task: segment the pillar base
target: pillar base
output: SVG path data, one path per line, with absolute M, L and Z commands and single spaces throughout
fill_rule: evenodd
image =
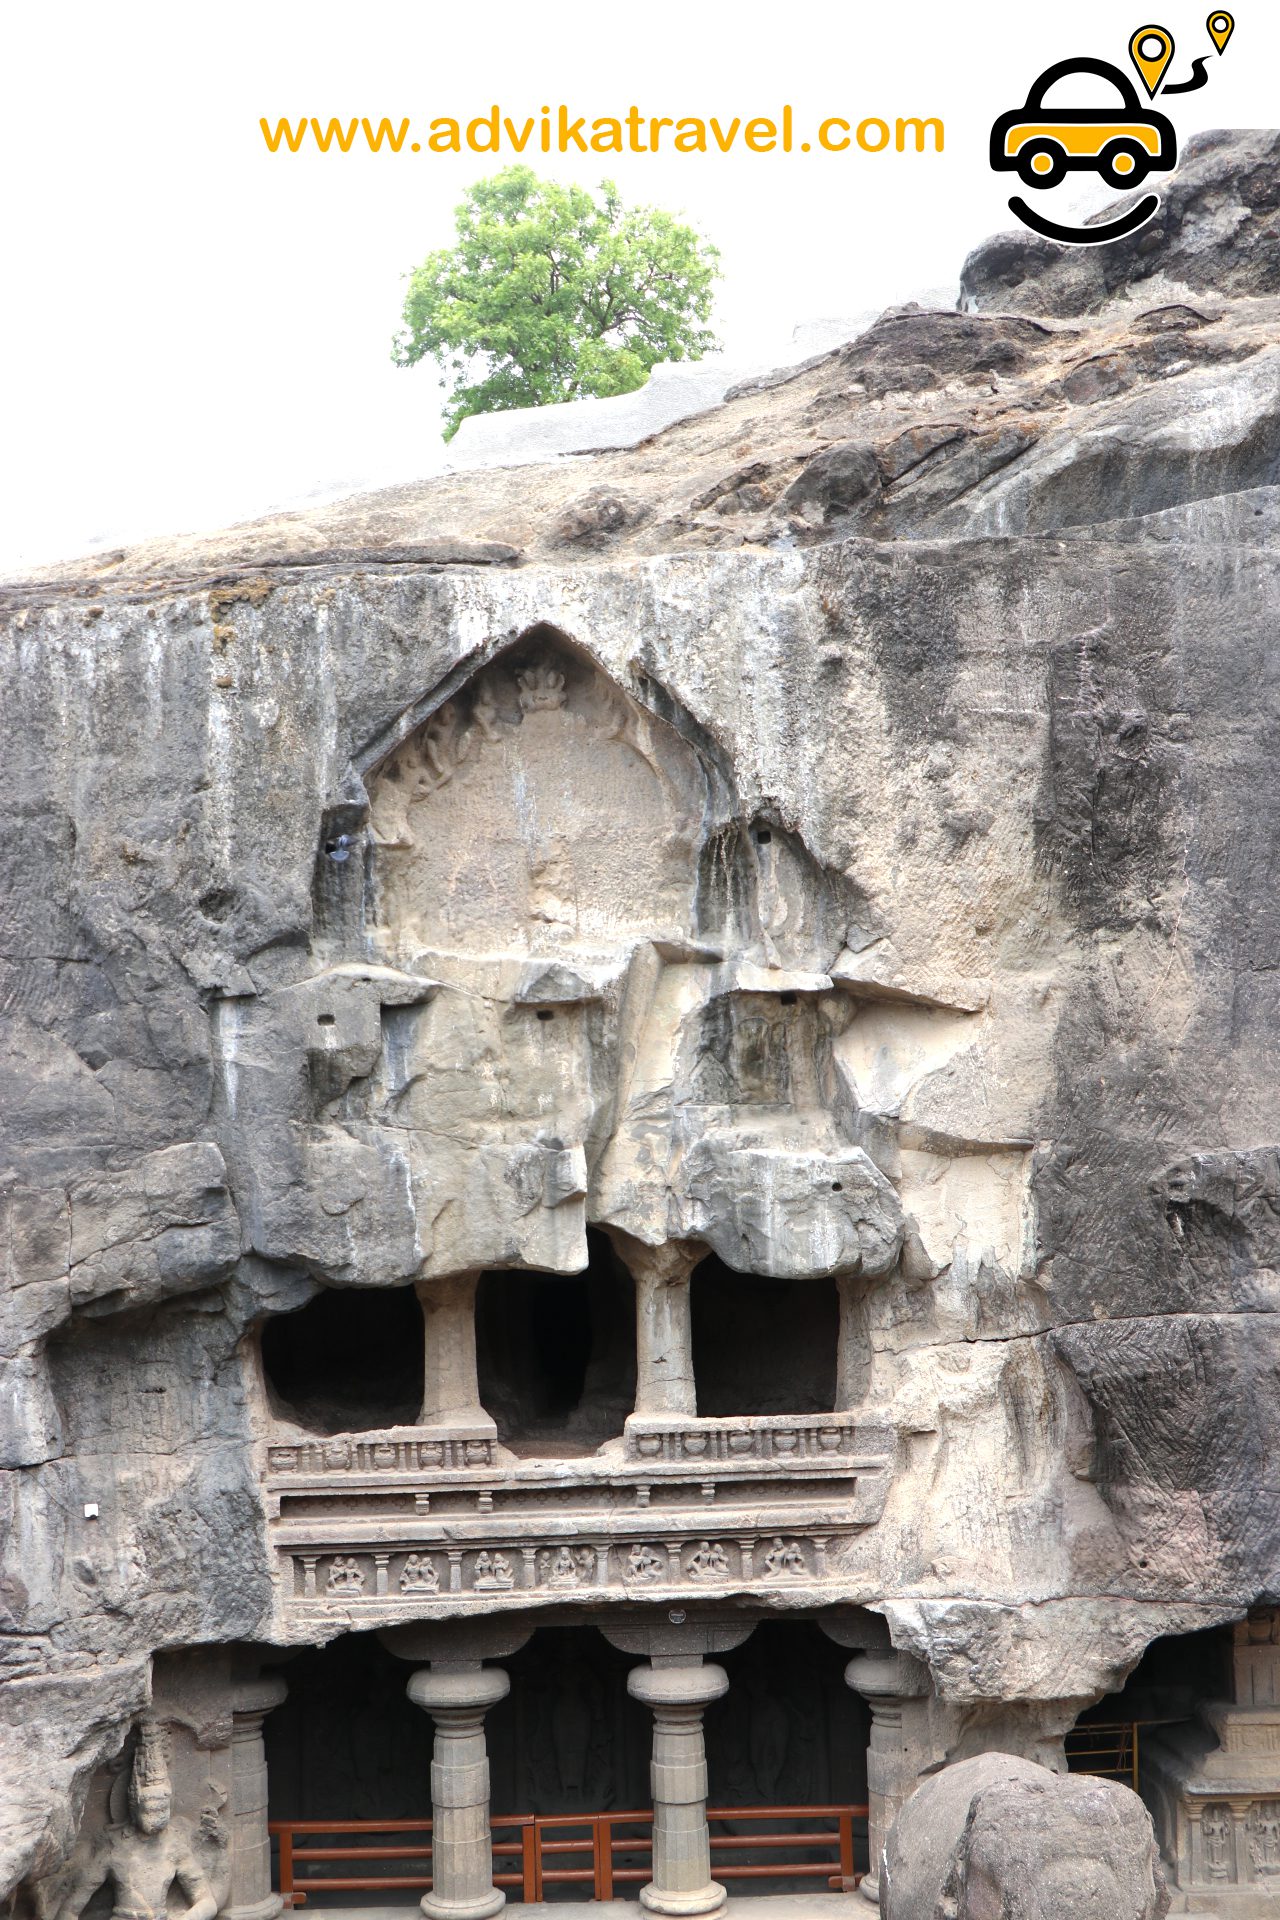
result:
M 220 1910 L 218 1920 L 274 1920 L 283 1911 L 284 1903 L 282 1897 L 276 1892 L 266 1898 L 253 1904 L 229 1905 Z
M 879 1884 L 878 1867 L 863 1876 L 858 1885 L 857 1892 L 879 1912 Z
M 497 1915 L 506 1904 L 505 1890 L 495 1888 L 479 1899 L 472 1901 L 436 1901 L 432 1892 L 427 1894 L 419 1902 L 422 1913 L 430 1920 L 491 1920 L 491 1916 Z
M 712 1880 L 703 1888 L 685 1893 L 662 1892 L 651 1883 L 642 1887 L 639 1896 L 640 1903 L 647 1911 L 666 1916 L 708 1916 L 721 1914 L 725 1911 L 727 1898 L 725 1888 Z

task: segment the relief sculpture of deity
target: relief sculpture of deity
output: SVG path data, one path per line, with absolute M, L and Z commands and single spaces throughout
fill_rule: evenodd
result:
M 1250 1863 L 1255 1877 L 1262 1880 L 1271 1880 L 1280 1876 L 1280 1801 L 1259 1802 L 1250 1809 L 1247 1826 Z
M 1212 1806 L 1205 1808 L 1201 1818 L 1201 1829 L 1208 1878 L 1215 1881 L 1225 1880 L 1230 1876 L 1232 1824 L 1230 1810 L 1224 1806 Z
M 78 1920 L 97 1890 L 109 1882 L 114 1892 L 113 1920 L 166 1920 L 170 1890 L 177 1884 L 188 1901 L 180 1920 L 214 1920 L 218 1904 L 194 1850 L 189 1822 L 172 1820 L 172 1790 L 164 1730 L 151 1722 L 139 1727 L 129 1786 L 127 1824 L 108 1827 L 71 1881 L 57 1910 L 57 1920 Z

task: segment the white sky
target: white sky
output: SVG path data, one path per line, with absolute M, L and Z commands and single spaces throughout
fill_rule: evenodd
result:
M 1208 0 L 1154 0 L 1151 14 L 1088 0 L 1064 8 L 813 0 L 785 9 L 738 0 L 646 0 L 639 8 L 587 0 L 219 0 L 218 6 L 17 0 L 0 30 L 0 255 L 6 271 L 0 333 L 5 454 L 0 505 L 0 563 L 11 568 L 109 541 L 225 523 L 323 490 L 413 478 L 441 461 L 437 392 L 429 369 L 396 370 L 388 359 L 408 269 L 452 234 L 451 212 L 465 186 L 510 157 L 266 152 L 258 116 L 473 117 L 496 101 L 516 118 L 565 101 L 575 114 L 777 115 L 789 100 L 800 124 L 829 116 L 940 115 L 947 125 L 945 155 L 527 156 L 537 168 L 589 184 L 610 173 L 627 199 L 682 210 L 721 247 L 724 270 L 717 325 L 733 359 L 764 356 L 804 318 L 858 313 L 956 282 L 964 253 L 988 233 L 1014 224 L 1005 203 L 1016 182 L 987 168 L 989 126 L 1051 60 L 1091 53 L 1124 67 L 1132 28 L 1154 17 L 1176 36 L 1171 79 L 1187 77 L 1192 54 L 1210 54 L 1208 87 L 1156 103 L 1186 136 L 1205 127 L 1273 124 L 1280 8 L 1238 0 L 1236 35 L 1219 61 L 1204 29 Z M 1071 182 L 1037 201 L 1052 213 L 1083 199 Z

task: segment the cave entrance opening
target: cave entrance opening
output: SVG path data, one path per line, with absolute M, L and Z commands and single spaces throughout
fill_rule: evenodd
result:
M 1162 1637 L 1152 1642 L 1122 1687 L 1087 1709 L 1064 1738 L 1069 1770 L 1120 1780 L 1152 1802 L 1158 1800 L 1153 1764 L 1172 1739 L 1193 1725 L 1203 1705 L 1229 1698 L 1232 1684 L 1230 1630 L 1214 1626 L 1184 1635 Z
M 698 1414 L 705 1417 L 812 1414 L 832 1411 L 836 1400 L 840 1307 L 836 1280 L 829 1278 L 782 1280 L 735 1271 L 713 1254 L 695 1268 L 691 1285 L 692 1347 Z
M 603 1232 L 588 1231 L 589 1262 L 584 1272 L 569 1276 L 524 1270 L 486 1271 L 477 1289 L 475 1325 L 480 1402 L 495 1420 L 501 1442 L 520 1455 L 584 1455 L 620 1434 L 634 1404 L 636 1381 L 634 1287 Z
M 314 1434 L 331 1434 L 377 1430 L 418 1421 L 424 1393 L 424 1334 L 422 1310 L 413 1286 L 389 1288 L 324 1288 L 300 1309 L 273 1317 L 264 1326 L 261 1338 L 262 1367 L 274 1413 Z
M 519 1651 L 496 1662 L 509 1678 L 510 1692 L 484 1715 L 496 1874 L 513 1902 L 530 1899 L 532 1821 L 536 1822 L 537 1898 L 590 1902 L 605 1896 L 635 1900 L 650 1871 L 652 1713 L 628 1692 L 627 1678 L 639 1657 L 617 1650 L 593 1625 L 556 1624 L 538 1628 Z M 433 1721 L 406 1695 L 413 1664 L 390 1653 L 374 1633 L 353 1633 L 290 1658 L 280 1669 L 290 1692 L 263 1727 L 276 1886 L 326 1908 L 415 1906 L 429 1880 Z M 728 1690 L 704 1715 L 713 1870 L 733 1895 L 826 1892 L 841 1865 L 837 1832 L 842 1823 L 856 1870 L 866 1866 L 868 1708 L 842 1681 L 846 1654 L 809 1620 L 764 1622 L 738 1647 L 715 1658 L 728 1675 Z M 356 1888 L 319 1888 L 320 1879 L 356 1879 Z M 307 1859 L 310 1849 L 337 1855 Z

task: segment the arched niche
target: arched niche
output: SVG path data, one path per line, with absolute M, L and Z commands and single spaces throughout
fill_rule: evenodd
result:
M 637 702 L 559 633 L 539 627 L 499 655 L 441 701 L 367 774 L 375 940 L 401 964 L 422 953 L 609 951 L 647 937 L 689 938 L 698 918 L 699 853 L 714 809 L 714 777 L 702 756 L 671 724 Z

